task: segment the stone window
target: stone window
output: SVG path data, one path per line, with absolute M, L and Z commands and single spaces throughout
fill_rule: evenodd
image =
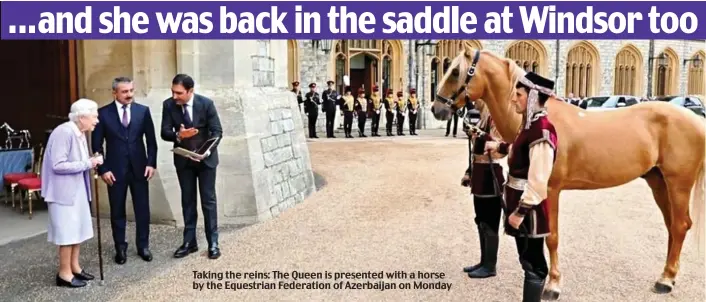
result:
M 655 96 L 663 96 L 677 94 L 677 86 L 679 74 L 678 71 L 678 57 L 675 51 L 670 48 L 666 48 L 659 56 L 664 56 L 663 64 L 660 64 L 660 60 L 654 60 L 655 69 L 654 74 L 656 78 L 654 85 Z
M 618 52 L 615 59 L 614 76 L 614 95 L 639 95 L 639 79 L 642 77 L 641 74 L 642 59 L 639 51 L 635 46 L 628 45 Z
M 257 40 L 257 54 L 252 56 L 253 84 L 256 87 L 274 87 L 274 59 L 270 55 L 270 40 Z
M 382 80 L 382 89 L 380 90 L 382 94 L 386 93 L 387 89 L 391 88 L 391 85 L 390 87 L 392 72 L 391 74 L 392 68 L 392 60 L 390 56 L 389 55 L 385 55 L 383 59 Z
M 704 77 L 704 60 L 706 58 L 706 54 L 704 51 L 700 51 L 690 58 L 695 59 L 698 57 L 700 61 L 697 68 L 695 65 L 693 60 L 689 62 L 688 73 L 688 86 L 687 93 L 694 95 L 706 95 L 705 90 L 704 83 L 706 80 Z
M 468 47 L 480 50 L 482 46 L 479 41 L 475 40 L 439 40 L 436 46 L 436 57 L 432 59 L 433 63 L 435 59 L 437 63 L 442 62 L 442 68 L 436 67 L 436 80 L 441 79 L 446 72 L 452 61 L 459 55 L 461 51 Z M 432 84 L 435 88 L 438 81 Z
M 600 74 L 598 70 L 598 51 L 593 45 L 585 41 L 577 43 L 568 53 L 566 64 L 566 84 L 565 95 L 572 93 L 577 97 L 583 98 L 592 96 L 596 93 L 597 89 L 598 78 Z
M 530 40 L 520 40 L 522 41 L 517 41 L 510 44 L 506 51 L 505 56 L 515 61 L 518 66 L 528 72 L 532 72 L 546 76 L 546 68 L 544 68 L 546 53 L 545 49 L 541 42 Z
M 287 40 L 288 62 L 288 85 L 295 81 L 299 81 L 300 74 L 299 69 L 300 60 L 299 57 L 299 49 L 298 44 L 296 40 Z

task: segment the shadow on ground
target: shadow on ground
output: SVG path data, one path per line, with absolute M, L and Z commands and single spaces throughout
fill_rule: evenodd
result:
M 322 188 L 328 184 L 325 178 L 320 174 L 315 171 L 313 173 L 314 177 L 314 181 L 315 185 L 317 191 L 322 189 Z

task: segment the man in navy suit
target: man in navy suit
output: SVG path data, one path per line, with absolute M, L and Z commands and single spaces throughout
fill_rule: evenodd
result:
M 200 194 L 209 258 L 216 259 L 221 255 L 218 245 L 217 204 L 215 184 L 216 180 L 216 169 L 219 162 L 217 147 L 218 140 L 215 145 L 200 158 L 187 158 L 180 155 L 174 154 L 174 162 L 181 190 L 181 199 L 184 224 L 183 243 L 174 253 L 174 258 L 181 258 L 197 251 L 196 230 L 198 216 L 197 211 L 197 187 Z M 194 93 L 195 82 L 190 76 L 183 74 L 177 74 L 172 82 L 172 96 L 163 102 L 161 133 L 162 139 L 174 143 L 174 148 L 179 147 L 194 151 L 210 139 L 222 137 L 222 127 L 214 102 L 208 98 Z
M 132 80 L 126 77 L 119 77 L 113 80 L 112 86 L 114 101 L 99 109 L 99 122 L 92 135 L 92 151 L 104 154 L 104 164 L 98 167 L 98 172 L 103 180 L 108 186 L 112 232 L 116 250 L 115 262 L 123 265 L 126 261 L 127 243 L 125 239 L 126 217 L 126 200 L 128 187 L 131 193 L 136 223 L 136 243 L 138 255 L 145 261 L 152 261 L 152 255 L 149 249 L 149 234 L 150 214 L 148 182 L 154 175 L 156 171 L 157 155 L 156 133 L 149 107 L 134 102 L 134 86 Z M 106 144 L 105 153 L 103 151 L 104 140 Z

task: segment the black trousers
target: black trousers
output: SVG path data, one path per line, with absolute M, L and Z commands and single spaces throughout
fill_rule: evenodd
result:
M 373 133 L 377 133 L 379 128 L 380 114 L 376 113 L 373 113 L 371 124 L 371 132 Z
M 352 130 L 353 116 L 353 112 L 344 112 L 344 131 L 346 134 L 350 134 Z
M 336 114 L 335 109 L 332 109 L 326 112 L 326 133 L 327 137 L 331 137 L 334 136 L 334 130 L 335 112 Z
M 109 203 L 111 212 L 111 226 L 114 243 L 116 248 L 127 248 L 126 235 L 126 201 L 128 188 L 130 190 L 136 223 L 136 245 L 138 249 L 149 248 L 149 231 L 150 217 L 149 194 L 149 186 L 148 182 L 144 176 L 144 171 L 133 173 L 132 165 L 128 164 L 129 168 L 126 171 L 125 175 L 114 175 L 116 180 L 112 186 L 108 186 Z
M 316 124 L 318 116 L 318 112 L 316 111 L 312 113 L 309 113 L 308 116 L 308 121 L 309 137 L 312 138 L 312 137 L 316 137 Z
M 525 279 L 530 278 L 531 279 L 535 276 L 543 280 L 548 276 L 548 268 L 544 253 L 544 238 L 537 238 L 515 237 L 520 262 L 525 273 Z
M 410 113 L 409 116 L 409 125 L 410 133 L 414 133 L 416 130 L 417 114 L 414 114 Z
M 197 184 L 200 195 L 202 212 L 204 217 L 204 221 L 206 237 L 209 247 L 218 243 L 217 208 L 216 190 L 215 186 L 216 178 L 216 168 L 211 168 L 202 163 L 190 162 L 184 169 L 177 169 L 178 180 L 181 188 L 181 197 L 182 209 L 185 227 L 183 235 L 184 239 L 184 243 L 191 243 L 196 245 L 196 229 L 198 217 L 197 208 Z
M 450 130 L 452 119 L 453 121 L 453 135 L 456 135 L 457 133 L 458 119 L 459 118 L 457 114 L 453 113 L 453 118 L 448 120 L 447 122 L 446 135 L 449 135 L 451 128 Z
M 386 112 L 386 129 L 388 132 L 392 131 L 394 116 L 394 114 L 389 112 Z
M 361 133 L 364 133 L 365 127 L 365 125 L 367 117 L 365 112 L 358 112 L 358 128 Z
M 398 133 L 402 133 L 403 132 L 403 128 L 405 117 L 405 116 L 401 114 L 397 114 L 397 131 Z
M 502 214 L 502 201 L 500 196 L 492 197 L 481 197 L 474 195 L 473 198 L 474 209 L 476 214 L 475 218 L 475 222 L 478 226 L 481 222 L 487 224 L 496 234 L 498 233 Z

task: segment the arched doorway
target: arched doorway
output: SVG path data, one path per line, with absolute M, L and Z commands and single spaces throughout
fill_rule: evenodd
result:
M 671 48 L 667 48 L 658 56 L 664 56 L 665 58 L 663 64 L 656 64 L 654 73 L 657 78 L 654 85 L 655 95 L 660 96 L 671 95 L 677 93 L 678 74 L 678 57 L 675 51 Z
M 333 66 L 331 78 L 335 79 L 337 91 L 342 94 L 345 86 L 343 79 L 344 75 L 349 75 L 352 91 L 364 86 L 367 95 L 372 92 L 371 88 L 376 85 L 380 87 L 381 92 L 389 88 L 397 91 L 402 88 L 402 70 L 404 63 L 402 43 L 398 40 L 338 40 L 333 43 L 331 57 Z
M 687 93 L 694 95 L 706 95 L 704 87 L 704 81 L 705 83 L 704 74 L 704 60 L 706 57 L 706 52 L 705 53 L 702 49 L 692 56 L 688 66 Z M 699 58 L 700 64 L 696 65 L 694 59 Z

